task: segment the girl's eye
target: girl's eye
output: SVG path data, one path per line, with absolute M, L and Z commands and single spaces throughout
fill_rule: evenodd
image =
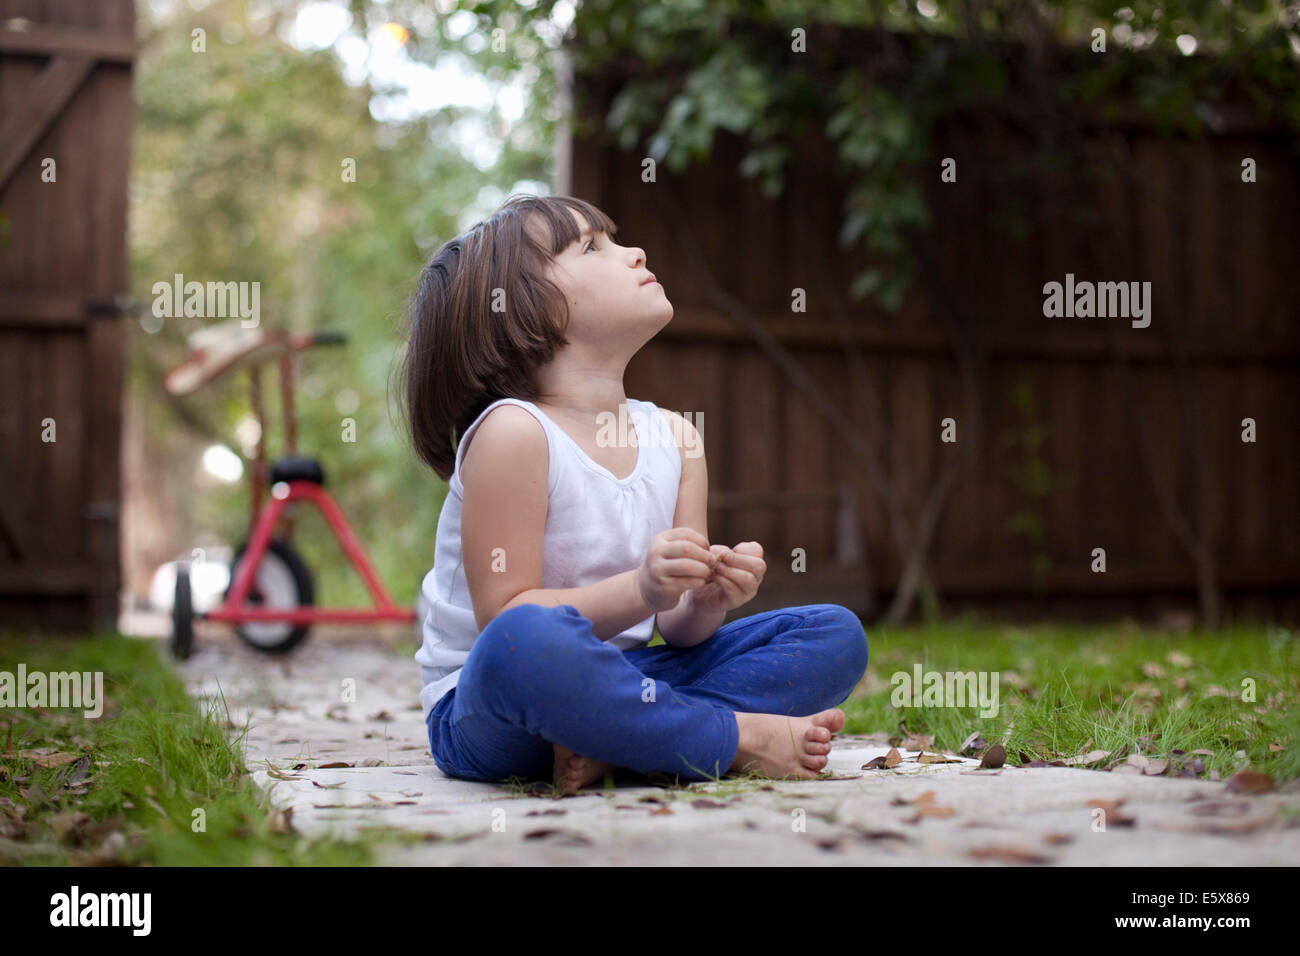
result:
M 586 248 L 594 248 L 594 242 L 593 240 L 589 240 Z M 586 249 L 583 250 L 586 251 Z

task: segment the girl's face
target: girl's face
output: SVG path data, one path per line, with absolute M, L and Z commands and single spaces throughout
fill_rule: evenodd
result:
M 622 247 L 604 233 L 591 231 L 587 223 L 574 213 L 583 235 L 559 254 L 549 266 L 548 275 L 566 294 L 570 312 L 570 332 L 589 342 L 614 337 L 624 339 L 629 330 L 639 331 L 638 347 L 660 330 L 673 317 L 673 308 L 660 284 L 646 267 L 645 252 L 638 247 Z

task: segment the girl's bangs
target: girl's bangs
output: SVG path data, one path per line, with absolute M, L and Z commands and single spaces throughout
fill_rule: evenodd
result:
M 540 215 L 547 228 L 550 240 L 548 253 L 551 258 L 556 257 L 580 238 L 581 230 L 569 210 L 577 212 L 586 222 L 589 229 L 612 236 L 617 233 L 618 227 L 605 213 L 586 201 L 571 197 L 549 197 L 528 203 L 528 212 Z M 545 243 L 539 243 L 545 249 Z

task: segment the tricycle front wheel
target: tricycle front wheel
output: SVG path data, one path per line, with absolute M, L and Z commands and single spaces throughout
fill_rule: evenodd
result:
M 177 562 L 173 606 L 172 652 L 176 658 L 182 660 L 188 659 L 191 655 L 193 639 L 193 610 L 191 585 L 188 562 Z

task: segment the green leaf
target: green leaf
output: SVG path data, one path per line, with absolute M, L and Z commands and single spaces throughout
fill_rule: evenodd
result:
M 883 276 L 879 270 L 871 269 L 858 274 L 851 285 L 850 292 L 853 298 L 859 300 L 873 293 L 881 284 Z

